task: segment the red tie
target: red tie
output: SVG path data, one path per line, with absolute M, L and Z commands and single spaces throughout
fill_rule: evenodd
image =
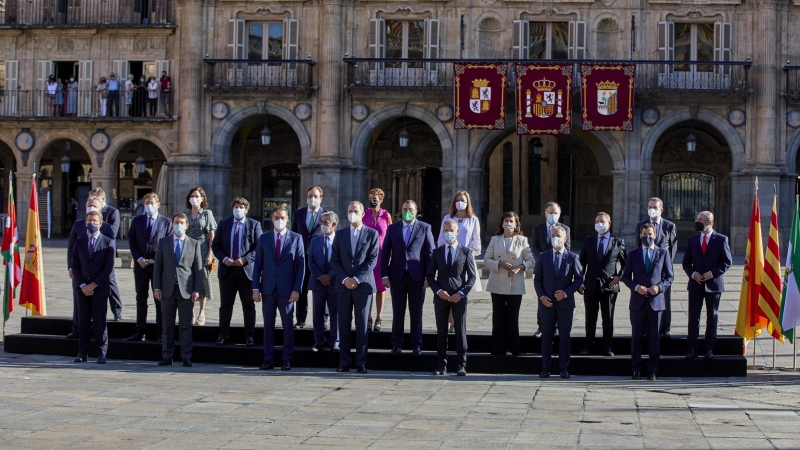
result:
M 276 244 L 275 252 L 276 256 L 276 261 L 279 261 L 280 257 L 281 241 L 281 235 L 279 232 L 277 237 Z
M 707 235 L 705 235 L 703 236 L 702 245 L 702 253 L 704 254 L 706 253 L 707 245 Z

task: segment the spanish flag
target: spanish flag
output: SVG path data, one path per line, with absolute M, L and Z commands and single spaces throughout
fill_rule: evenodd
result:
M 779 318 L 780 313 L 782 290 L 778 226 L 777 209 L 777 195 L 774 195 L 768 243 L 766 255 L 766 263 L 762 272 L 761 287 L 759 294 L 757 314 L 768 321 L 767 330 L 774 338 L 784 343 L 785 342 Z
M 744 341 L 743 354 L 745 354 L 747 343 L 760 335 L 762 329 L 766 327 L 768 322 L 759 311 L 758 301 L 760 293 L 762 276 L 764 268 L 764 262 L 760 218 L 760 204 L 758 198 L 758 183 L 756 180 L 756 186 L 751 213 L 751 217 L 743 271 L 743 276 L 735 330 L 736 335 L 743 337 Z
M 37 186 L 35 175 L 32 183 L 27 224 L 26 249 L 19 304 L 29 309 L 34 316 L 46 316 L 46 308 L 43 265 L 42 247 L 38 209 Z

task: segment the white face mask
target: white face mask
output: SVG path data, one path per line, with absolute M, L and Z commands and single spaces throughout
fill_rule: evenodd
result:
M 326 225 L 321 225 L 321 230 L 324 235 L 329 235 L 333 228 Z
M 602 234 L 606 233 L 608 229 L 608 226 L 603 222 L 599 223 L 596 223 L 595 226 L 595 230 L 598 232 L 596 233 Z
M 507 221 L 503 223 L 504 230 L 505 229 L 511 231 L 515 230 L 516 228 L 516 226 L 514 222 L 509 222 Z
M 310 198 L 308 199 L 307 200 L 307 205 L 310 207 L 315 209 L 319 207 L 321 202 L 321 200 L 316 198 Z
M 240 208 L 234 208 L 233 211 L 233 215 L 236 220 L 240 220 L 245 217 L 245 213 L 244 209 Z
M 456 237 L 456 233 L 452 232 L 445 232 L 444 235 L 444 237 L 446 241 L 448 244 L 452 244 L 455 241 Z
M 651 219 L 655 219 L 659 217 L 660 216 L 660 212 L 659 209 L 653 208 L 649 209 L 648 210 L 648 214 Z
M 98 211 L 98 208 L 90 206 L 86 208 L 86 212 L 93 212 Z
M 155 214 L 157 210 L 157 209 L 154 204 L 146 204 L 144 207 L 144 209 L 147 215 L 151 216 Z
M 197 198 L 193 197 L 189 199 L 189 203 L 193 206 L 195 207 L 199 207 L 201 205 L 202 201 L 202 199 L 201 198 Z
M 284 230 L 283 229 L 285 228 L 287 220 L 278 219 L 280 220 L 277 220 L 273 221 L 274 229 L 279 232 Z
M 552 225 L 556 224 L 558 222 L 559 218 L 559 214 L 547 214 L 546 217 L 547 222 Z
M 348 214 L 348 219 L 350 222 L 352 224 L 361 222 L 362 216 L 362 215 L 353 212 Z
M 563 238 L 559 236 L 560 237 L 551 237 L 551 243 L 554 249 L 558 250 L 562 248 L 564 244 Z
M 186 228 L 183 224 L 174 224 L 173 227 L 173 232 L 176 236 L 180 237 L 184 235 Z
M 467 202 L 461 201 L 457 201 L 455 205 L 456 205 L 457 210 L 462 211 L 466 209 L 467 207 Z

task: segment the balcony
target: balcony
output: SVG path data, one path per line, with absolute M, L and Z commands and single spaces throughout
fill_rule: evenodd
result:
M 107 98 L 102 103 L 99 92 L 92 90 L 76 90 L 65 93 L 60 91 L 51 96 L 45 90 L 10 90 L 0 88 L 0 121 L 42 120 L 77 121 L 173 121 L 176 113 L 171 107 L 177 103 L 171 97 L 168 102 L 169 112 L 164 108 L 164 104 L 158 96 L 158 92 L 154 92 L 156 98 L 151 98 L 151 93 L 143 90 L 131 92 L 130 102 L 126 101 L 125 92 L 119 91 L 119 102 L 118 115 L 112 115 L 112 98 Z
M 795 66 L 787 65 L 783 67 L 786 79 L 786 97 L 792 102 L 800 102 L 800 66 Z
M 209 91 L 224 92 L 292 92 L 309 96 L 314 88 L 313 81 L 313 69 L 316 63 L 312 60 L 244 60 L 218 59 L 205 59 L 206 67 L 206 78 L 204 88 Z
M 4 4 L 4 8 L 0 6 L 0 27 L 19 28 L 98 28 L 121 27 L 175 27 L 175 0 L 8 0 L 4 2 L 0 1 L 0 5 Z
M 627 60 L 549 60 L 545 62 L 571 63 L 615 63 L 636 64 L 636 91 L 638 95 L 648 95 L 680 92 L 727 95 L 748 95 L 748 72 L 751 62 L 713 62 L 681 61 Z M 419 90 L 423 91 L 448 90 L 453 89 L 453 64 L 460 62 L 497 62 L 509 64 L 508 88 L 513 90 L 514 84 L 513 63 L 518 62 L 533 62 L 520 60 L 402 59 L 380 59 L 346 58 L 346 88 L 350 90 Z

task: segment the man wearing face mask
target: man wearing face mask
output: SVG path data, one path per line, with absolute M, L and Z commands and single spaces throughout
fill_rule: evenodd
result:
M 337 231 L 332 248 L 331 265 L 336 275 L 338 314 L 338 326 L 340 337 L 340 362 L 337 372 L 348 372 L 351 361 L 351 324 L 355 310 L 356 345 L 356 355 L 355 362 L 358 373 L 365 374 L 368 348 L 367 327 L 371 296 L 375 289 L 375 283 L 373 271 L 379 259 L 378 242 L 378 232 L 363 225 L 364 209 L 362 202 L 354 201 L 348 205 L 348 219 L 350 226 Z
M 134 276 L 136 296 L 136 330 L 133 335 L 126 339 L 129 341 L 139 341 L 144 337 L 146 326 L 149 294 L 153 281 L 155 259 L 158 242 L 163 238 L 172 234 L 172 222 L 169 218 L 159 214 L 160 201 L 156 193 L 148 193 L 143 199 L 145 215 L 136 216 L 132 221 L 128 236 L 129 246 L 132 256 L 135 261 L 134 270 Z M 162 309 L 159 302 L 154 299 L 156 316 L 156 337 L 160 343 L 162 339 Z
M 261 235 L 257 246 L 252 279 L 252 294 L 255 304 L 263 300 L 262 311 L 264 322 L 264 360 L 260 370 L 270 370 L 274 368 L 274 355 L 276 308 L 280 314 L 283 330 L 282 363 L 281 370 L 290 371 L 294 348 L 293 309 L 299 298 L 305 272 L 305 249 L 300 234 L 288 230 L 289 216 L 285 207 L 279 206 L 272 210 L 273 230 Z
M 422 338 L 422 321 L 423 307 L 426 285 L 426 273 L 435 245 L 430 225 L 416 219 L 418 205 L 412 200 L 407 200 L 402 207 L 402 221 L 391 224 L 388 228 L 381 253 L 381 264 L 382 284 L 391 290 L 393 316 L 392 327 L 392 355 L 399 355 L 402 351 L 404 336 L 404 325 L 406 305 L 408 305 L 410 320 L 410 341 L 415 356 L 421 356 Z
M 552 229 L 556 226 L 559 226 L 565 230 L 566 235 L 564 243 L 566 249 L 570 251 L 571 245 L 571 237 L 569 227 L 558 222 L 560 217 L 561 209 L 559 204 L 555 202 L 547 202 L 545 211 L 546 222 L 534 226 L 530 245 L 534 258 L 534 263 L 538 262 L 542 252 L 552 249 L 551 236 Z M 537 329 L 534 335 L 538 338 L 542 336 L 540 311 L 537 311 Z M 558 334 L 558 330 L 556 330 L 556 335 Z
M 307 206 L 296 210 L 292 218 L 291 229 L 300 235 L 305 249 L 309 250 L 311 239 L 322 234 L 321 227 L 321 217 L 327 210 L 320 205 L 323 197 L 323 191 L 321 187 L 317 186 L 312 186 L 307 191 Z M 311 277 L 306 258 L 305 274 L 302 288 L 299 299 L 295 305 L 296 313 L 295 311 L 296 319 L 295 328 L 304 328 L 308 312 L 308 285 Z
M 624 268 L 627 254 L 624 240 L 610 234 L 611 222 L 609 214 L 600 211 L 596 217 L 595 229 L 597 234 L 586 237 L 579 259 L 581 264 L 584 268 L 584 284 L 579 291 L 583 296 L 586 309 L 586 343 L 581 355 L 589 355 L 595 346 L 596 327 L 598 312 L 602 313 L 603 344 L 603 351 L 606 356 L 614 356 L 612 345 L 614 312 L 616 299 L 618 294 L 622 268 Z
M 119 112 L 120 94 L 119 96 L 120 86 L 119 82 L 116 78 L 115 74 L 111 73 L 107 84 L 108 94 L 108 115 L 112 117 L 119 117 L 120 113 Z
M 338 316 L 338 306 L 335 280 L 336 274 L 331 264 L 332 247 L 335 237 L 336 228 L 339 222 L 338 216 L 333 211 L 328 211 L 322 214 L 321 223 L 322 234 L 311 239 L 311 247 L 308 253 L 308 265 L 310 269 L 311 277 L 308 286 L 312 293 L 313 307 L 314 346 L 311 351 L 317 352 L 321 350 L 331 351 L 339 351 Z M 331 322 L 329 338 L 325 339 L 325 310 L 330 312 Z
M 713 229 L 714 217 L 710 211 L 703 211 L 698 214 L 695 224 L 695 229 L 700 233 L 690 237 L 688 241 L 682 264 L 684 271 L 690 278 L 688 283 L 689 301 L 689 314 L 687 342 L 689 346 L 686 359 L 692 359 L 697 357 L 698 338 L 702 308 L 705 302 L 707 315 L 705 339 L 705 356 L 707 360 L 714 359 L 713 350 L 717 337 L 717 328 L 718 312 L 721 294 L 724 290 L 724 274 L 730 268 L 732 261 L 728 238 Z
M 654 197 L 649 199 L 647 213 L 650 218 L 637 224 L 637 236 L 640 236 L 641 232 L 642 226 L 648 223 L 654 227 L 655 245 L 668 251 L 670 255 L 671 262 L 674 263 L 674 259 L 678 248 L 677 227 L 674 223 L 661 217 L 663 210 L 663 203 L 661 199 Z M 671 316 L 671 286 L 664 292 L 665 302 L 665 309 L 661 317 L 660 333 L 662 337 L 670 338 Z M 641 246 L 641 240 L 637 238 L 637 244 Z
M 74 223 L 69 236 L 67 254 L 69 275 L 73 282 L 73 309 L 72 332 L 65 337 L 72 339 L 78 337 L 79 332 L 78 327 L 78 287 L 76 283 L 73 267 L 74 262 L 73 258 L 75 246 L 79 238 L 87 235 L 87 229 L 85 220 L 79 220 Z M 99 198 L 90 196 L 86 203 L 86 212 L 100 212 L 101 202 Z M 108 224 L 101 221 L 100 230 L 101 234 L 112 239 L 114 235 L 112 227 Z
M 120 224 L 120 215 L 119 210 L 107 204 L 105 191 L 99 187 L 90 191 L 89 195 L 98 197 L 102 203 L 100 210 L 103 218 L 103 222 L 111 226 L 113 233 L 112 239 L 116 239 L 118 235 Z M 109 298 L 110 306 L 114 316 L 115 321 L 121 320 L 122 306 L 121 297 L 116 279 L 114 274 L 112 274 L 111 285 L 111 294 Z
M 632 291 L 629 305 L 632 330 L 631 352 L 633 380 L 641 380 L 642 365 L 641 361 L 644 339 L 649 336 L 648 360 L 645 366 L 650 380 L 655 380 L 660 358 L 660 340 L 657 336 L 660 323 L 660 316 L 665 308 L 665 292 L 674 280 L 672 261 L 668 251 L 655 245 L 655 230 L 652 224 L 645 222 L 640 231 L 641 246 L 629 253 L 622 274 L 622 282 Z
M 542 253 L 534 268 L 534 285 L 539 301 L 542 323 L 542 339 L 541 343 L 542 367 L 540 378 L 549 378 L 552 364 L 553 340 L 556 326 L 559 330 L 559 356 L 560 376 L 565 379 L 571 378 L 568 369 L 570 360 L 571 344 L 570 336 L 575 306 L 574 294 L 583 285 L 583 269 L 577 255 L 565 248 L 566 230 L 559 226 L 554 226 L 551 232 L 551 244 L 553 248 Z
M 221 299 L 219 310 L 219 335 L 215 345 L 224 345 L 228 340 L 235 299 L 238 292 L 243 312 L 245 333 L 245 346 L 250 347 L 254 346 L 254 333 L 256 321 L 256 310 L 252 292 L 253 268 L 258 241 L 262 233 L 261 222 L 246 217 L 251 203 L 244 198 L 238 197 L 232 201 L 232 217 L 221 221 L 213 240 L 211 248 L 215 257 L 222 262 L 218 270 Z

